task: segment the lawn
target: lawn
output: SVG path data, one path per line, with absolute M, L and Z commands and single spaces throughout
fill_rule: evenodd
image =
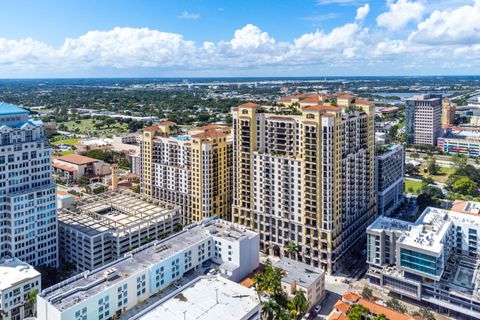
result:
M 420 189 L 422 185 L 422 182 L 420 181 L 405 179 L 405 189 L 407 193 L 419 194 L 419 189 Z
M 440 167 L 439 172 L 437 175 L 430 175 L 429 173 L 425 173 L 424 170 L 428 165 L 428 163 L 423 163 L 425 164 L 420 165 L 419 169 L 420 171 L 420 175 L 425 178 L 428 177 L 432 178 L 435 182 L 445 183 L 448 180 L 449 176 L 455 172 L 455 168 L 449 167 Z
M 82 134 L 97 136 L 101 136 L 110 135 L 116 133 L 122 133 L 127 132 L 128 124 L 124 123 L 117 122 L 109 126 L 104 125 L 98 128 L 94 125 L 101 122 L 100 120 L 90 119 L 81 119 L 78 124 L 76 121 L 61 122 L 67 127 L 67 131 Z M 58 128 L 59 123 L 56 128 Z
M 58 152 L 53 155 L 59 156 L 62 156 L 72 154 L 75 152 L 72 150 L 65 150 L 67 151 Z
M 60 140 L 50 143 L 53 145 L 63 145 L 61 144 L 73 146 L 81 139 L 77 138 L 72 138 L 70 139 Z

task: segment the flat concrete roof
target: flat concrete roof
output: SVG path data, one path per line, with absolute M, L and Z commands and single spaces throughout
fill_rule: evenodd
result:
M 279 268 L 285 271 L 286 275 L 282 279 L 283 282 L 290 284 L 295 281 L 298 285 L 307 288 L 318 280 L 318 278 L 323 276 L 324 272 L 322 269 L 313 267 L 304 263 L 296 261 L 286 257 L 282 257 L 278 262 L 274 264 L 274 267 Z
M 42 291 L 41 296 L 51 303 L 57 309 L 62 311 L 73 307 L 77 304 L 90 297 L 106 290 L 106 289 L 114 286 L 135 274 L 144 270 L 172 256 L 188 247 L 200 242 L 205 239 L 213 235 L 230 239 L 246 236 L 247 237 L 255 236 L 256 233 L 221 220 L 200 224 L 194 224 L 186 228 L 181 232 L 171 236 L 161 241 L 155 241 L 134 250 L 126 255 L 122 258 L 92 271 L 87 271 L 67 280 Z M 109 280 L 105 278 L 104 272 L 113 268 L 115 269 L 116 275 Z M 83 290 L 77 290 L 80 288 L 87 288 Z
M 150 220 L 154 218 L 159 219 L 170 219 L 170 217 L 178 207 L 153 199 L 126 191 L 121 192 L 107 192 L 99 195 L 81 199 L 75 202 L 74 208 L 60 210 L 58 218 L 59 222 L 90 236 L 94 236 L 107 231 L 119 231 L 126 228 L 130 231 L 134 231 L 140 228 Z
M 214 277 L 199 277 L 132 318 L 130 320 L 184 319 L 208 320 L 219 319 L 239 320 L 244 318 L 257 307 L 260 303 L 257 293 L 252 289 L 243 286 L 220 276 Z
M 0 261 L 0 291 L 7 289 L 13 286 L 26 280 L 34 278 L 41 274 L 37 271 L 30 265 L 16 258 L 2 258 Z

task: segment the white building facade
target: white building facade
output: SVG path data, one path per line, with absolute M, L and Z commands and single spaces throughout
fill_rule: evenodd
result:
M 2 320 L 21 320 L 29 316 L 33 315 L 35 305 L 27 303 L 30 291 L 40 292 L 41 286 L 41 277 L 39 272 L 34 269 L 31 265 L 23 262 L 16 258 L 4 258 L 0 260 L 0 310 L 3 310 L 4 314 Z
M 161 292 L 175 282 L 181 279 L 185 273 L 199 268 L 204 261 L 210 260 L 219 265 L 220 274 L 234 281 L 245 277 L 259 266 L 259 239 L 258 234 L 222 220 L 217 220 L 189 226 L 181 232 L 162 241 L 156 241 L 132 251 L 124 257 L 91 272 L 87 271 L 43 291 L 39 294 L 37 306 L 39 319 L 57 320 L 89 320 L 108 319 L 115 316 L 119 316 L 154 295 Z
M 0 257 L 14 257 L 33 265 L 40 265 L 57 266 L 58 257 L 57 234 L 56 190 L 51 173 L 51 150 L 46 143 L 42 121 L 35 121 L 28 118 L 28 111 L 9 104 L 0 103 L 0 246 Z

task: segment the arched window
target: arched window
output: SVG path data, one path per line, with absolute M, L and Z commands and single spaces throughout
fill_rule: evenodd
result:
M 248 114 L 248 110 L 247 109 L 243 109 L 245 110 L 242 110 L 242 114 Z

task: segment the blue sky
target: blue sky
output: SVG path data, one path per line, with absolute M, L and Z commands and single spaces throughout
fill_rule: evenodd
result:
M 43 77 L 123 76 L 284 76 L 459 74 L 480 74 L 480 0 L 347 0 L 207 1 L 101 0 L 44 1 L 4 0 L 0 12 L 0 78 Z

